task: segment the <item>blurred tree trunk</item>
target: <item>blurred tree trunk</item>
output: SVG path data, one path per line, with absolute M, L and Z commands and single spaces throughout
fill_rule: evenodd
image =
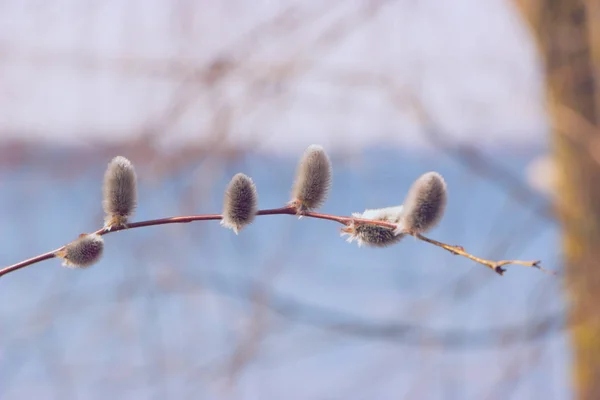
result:
M 574 325 L 572 332 L 572 346 L 574 353 L 573 376 L 577 398 L 600 400 L 600 132 L 598 123 L 600 118 L 600 0 L 516 0 L 537 39 L 547 76 L 547 92 L 553 121 L 553 140 L 554 154 L 557 167 L 557 209 L 562 225 L 567 297 L 570 309 L 569 319 Z

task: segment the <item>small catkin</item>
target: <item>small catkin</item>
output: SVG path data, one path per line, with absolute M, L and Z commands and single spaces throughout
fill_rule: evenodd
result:
M 348 242 L 350 243 L 356 240 L 360 248 L 364 245 L 374 247 L 386 247 L 400 242 L 404 235 L 396 235 L 393 228 L 389 228 L 380 226 L 362 223 L 357 223 L 342 229 L 342 235 L 349 235 Z
M 446 184 L 442 176 L 436 172 L 429 172 L 424 174 L 415 181 L 409 190 L 404 203 L 404 215 L 402 223 L 405 232 L 418 233 L 423 233 L 428 231 L 437 225 L 441 219 L 444 213 L 447 201 L 447 189 Z
M 137 180 L 135 171 L 131 162 L 123 156 L 117 156 L 111 160 L 105 173 L 103 189 L 103 206 L 105 213 L 105 228 L 109 229 L 114 226 L 119 226 L 126 225 L 128 219 L 132 216 L 137 204 Z
M 318 208 L 325 202 L 331 185 L 332 177 L 332 169 L 330 161 L 322 146 L 316 145 L 311 145 L 305 151 L 302 157 L 297 170 L 296 179 L 292 191 L 292 201 L 289 203 L 296 207 L 299 213 L 309 211 Z
M 364 245 L 374 247 L 386 247 L 400 242 L 404 235 L 396 233 L 394 229 L 386 227 L 359 222 L 353 222 L 352 224 L 342 229 L 342 235 L 349 235 L 347 242 L 357 241 L 359 248 Z M 396 206 L 379 209 L 368 209 L 362 213 L 353 213 L 353 217 L 357 218 L 388 222 L 391 223 L 399 223 L 403 215 L 403 206 Z
M 253 221 L 258 210 L 258 197 L 256 188 L 251 178 L 241 173 L 237 173 L 231 180 L 226 190 L 225 195 L 223 213 L 223 217 L 221 221 L 221 226 L 232 229 L 237 235 L 244 226 L 249 225 Z
M 104 242 L 101 236 L 96 234 L 82 234 L 74 241 L 68 244 L 60 251 L 56 252 L 56 256 L 62 258 L 64 266 L 78 268 L 86 268 L 97 262 L 103 254 Z

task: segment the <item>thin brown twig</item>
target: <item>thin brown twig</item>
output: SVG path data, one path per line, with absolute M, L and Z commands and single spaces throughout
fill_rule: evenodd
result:
M 483 259 L 467 253 L 462 246 L 450 245 L 431 239 L 417 233 L 412 235 L 418 239 L 442 248 L 452 253 L 453 254 L 462 256 L 472 260 L 489 268 L 498 274 L 503 275 L 506 269 L 502 267 L 510 264 L 517 265 L 521 265 L 536 268 L 547 274 L 555 275 L 555 273 L 545 269 L 540 266 L 541 260 L 532 261 L 508 260 L 495 261 Z
M 495 261 L 483 259 L 467 253 L 462 246 L 455 246 L 446 244 L 426 237 L 420 234 L 407 232 L 418 239 L 442 248 L 456 255 L 462 256 L 472 260 L 489 268 L 500 275 L 503 275 L 506 270 L 503 266 L 511 264 L 516 265 L 521 265 L 536 268 L 546 273 L 555 274 L 552 272 L 544 269 L 539 265 L 541 261 L 531 261 L 509 260 Z M 397 225 L 392 223 L 381 221 L 352 217 L 340 216 L 311 212 L 304 212 L 299 215 L 295 206 L 287 206 L 282 208 L 259 210 L 256 216 L 275 215 L 292 215 L 333 221 L 347 226 L 353 223 L 358 223 L 376 225 L 392 229 L 396 229 Z M 109 230 L 105 228 L 99 229 L 93 233 L 103 235 L 128 229 L 132 229 L 151 226 L 179 223 L 188 223 L 198 221 L 221 220 L 222 214 L 206 214 L 204 215 L 179 216 L 129 223 L 125 226 L 119 226 L 113 227 Z M 0 277 L 9 273 L 40 262 L 57 257 L 57 253 L 64 249 L 66 245 L 51 251 L 0 269 Z

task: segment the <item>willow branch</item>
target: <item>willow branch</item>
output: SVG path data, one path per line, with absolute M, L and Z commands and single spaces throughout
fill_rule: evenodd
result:
M 289 215 L 327 220 L 336 222 L 346 226 L 354 223 L 375 225 L 392 229 L 398 228 L 396 224 L 368 219 L 311 212 L 303 212 L 299 215 L 295 206 L 288 206 L 280 208 L 259 210 L 256 215 L 258 216 L 277 215 Z M 462 256 L 472 260 L 489 268 L 500 275 L 506 271 L 503 266 L 511 264 L 517 264 L 536 268 L 548 273 L 552 273 L 540 267 L 540 261 L 529 261 L 509 260 L 495 261 L 487 260 L 477 257 L 466 252 L 463 247 L 449 245 L 426 237 L 419 234 L 412 234 L 418 239 L 442 248 L 456 255 Z M 183 223 L 188 223 L 199 221 L 222 220 L 222 214 L 206 214 L 204 215 L 178 216 L 130 223 L 124 225 L 113 227 L 109 230 L 105 228 L 99 229 L 93 233 L 100 235 L 105 235 L 120 231 L 152 226 Z M 51 251 L 0 269 L 0 277 L 12 272 L 43 261 L 57 257 L 56 253 L 64 249 L 65 245 Z

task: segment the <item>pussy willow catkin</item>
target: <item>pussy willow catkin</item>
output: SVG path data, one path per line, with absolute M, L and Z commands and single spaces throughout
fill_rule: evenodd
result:
M 132 216 L 137 205 L 137 177 L 132 163 L 126 158 L 118 155 L 109 162 L 104 178 L 103 191 L 103 206 L 105 214 L 105 228 L 109 229 L 114 226 L 126 225 L 128 219 Z
M 258 209 L 258 196 L 256 188 L 251 178 L 241 173 L 237 173 L 231 180 L 226 190 L 221 225 L 232 230 L 237 234 L 245 226 L 253 222 Z
M 68 267 L 83 268 L 91 266 L 95 263 L 102 257 L 104 246 L 104 242 L 102 237 L 96 234 L 81 234 L 79 238 L 68 244 L 60 251 L 56 252 L 56 256 L 63 259 L 63 265 Z
M 329 158 L 322 147 L 318 145 L 311 145 L 305 151 L 298 166 L 295 180 L 292 191 L 292 200 L 290 204 L 295 205 L 299 212 L 309 211 L 319 208 L 325 201 L 331 186 L 332 176 L 332 170 Z
M 441 219 L 444 213 L 447 201 L 447 191 L 446 184 L 442 176 L 436 172 L 428 172 L 419 177 L 413 184 L 409 190 L 404 203 L 404 214 L 401 228 L 412 233 L 425 233 L 437 225 Z
M 342 236 L 347 235 L 349 236 L 347 240 L 349 242 L 357 241 L 359 248 L 364 245 L 374 247 L 386 247 L 400 242 L 404 235 L 402 234 L 395 234 L 393 228 L 384 227 L 365 223 L 354 222 L 342 230 Z M 388 222 L 398 224 L 402 218 L 403 212 L 403 206 L 395 206 L 379 209 L 368 209 L 361 213 L 353 213 L 353 217 L 357 218 Z

